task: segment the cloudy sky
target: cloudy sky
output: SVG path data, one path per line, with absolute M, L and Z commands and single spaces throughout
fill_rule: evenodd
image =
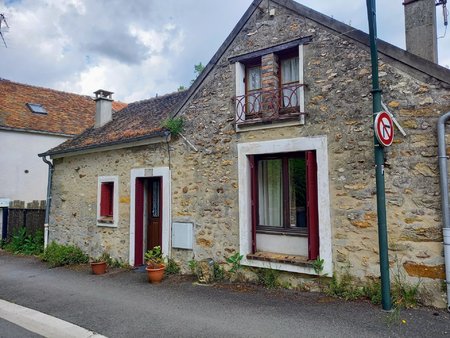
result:
M 2 26 L 8 49 L 0 43 L 0 77 L 14 81 L 88 95 L 100 88 L 113 91 L 115 99 L 130 102 L 174 91 L 181 85 L 187 85 L 194 76 L 194 64 L 200 62 L 206 64 L 233 28 L 250 4 L 251 0 L 29 0 L 0 0 L 0 12 L 5 15 L 10 28 L 7 30 Z M 362 0 L 297 0 L 303 4 L 367 32 L 366 2 Z M 378 37 L 404 48 L 404 25 L 402 0 L 377 0 Z M 450 28 L 444 38 L 439 39 L 439 63 L 447 68 L 450 64 Z M 438 36 L 443 36 L 445 31 L 442 21 L 442 7 L 437 7 Z

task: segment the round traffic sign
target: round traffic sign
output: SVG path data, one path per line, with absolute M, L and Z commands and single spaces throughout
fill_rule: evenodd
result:
M 375 134 L 377 139 L 382 146 L 389 146 L 392 144 L 394 136 L 394 127 L 392 119 L 390 115 L 387 112 L 383 111 L 377 114 L 375 118 L 374 125 Z

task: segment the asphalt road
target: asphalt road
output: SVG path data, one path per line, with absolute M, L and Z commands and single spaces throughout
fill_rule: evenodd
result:
M 147 283 L 145 274 L 132 271 L 114 271 L 102 276 L 91 275 L 86 268 L 75 269 L 61 268 L 48 269 L 44 264 L 33 258 L 11 256 L 0 251 L 0 299 L 31 308 L 75 324 L 108 337 L 313 337 L 435 337 L 450 336 L 450 317 L 447 312 L 424 308 L 401 311 L 398 317 L 382 312 L 380 308 L 367 302 L 346 302 L 319 294 L 287 291 L 270 291 L 260 288 L 231 288 L 227 286 L 201 286 L 179 278 L 168 278 L 160 286 Z M 5 335 L 4 328 L 13 324 L 0 320 L 0 337 L 15 337 L 14 333 Z

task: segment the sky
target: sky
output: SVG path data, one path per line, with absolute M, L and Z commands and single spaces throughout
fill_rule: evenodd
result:
M 187 86 L 194 77 L 194 65 L 200 62 L 207 64 L 249 6 L 252 0 L 50 0 L 0 0 L 0 11 L 6 18 L 9 29 L 2 25 L 2 31 L 7 44 L 7 49 L 0 40 L 0 78 L 23 83 L 92 96 L 94 91 L 100 88 L 114 92 L 113 99 L 131 102 L 176 91 L 180 85 Z M 366 0 L 296 0 L 300 3 L 364 31 L 368 32 Z M 378 37 L 405 49 L 403 0 L 377 0 L 377 15 Z M 450 29 L 439 41 L 439 64 L 450 67 Z M 445 32 L 441 5 L 437 9 L 438 36 L 443 36 Z

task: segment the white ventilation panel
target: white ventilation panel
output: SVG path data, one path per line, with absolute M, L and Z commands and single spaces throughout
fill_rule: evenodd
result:
M 172 225 L 172 248 L 189 249 L 193 249 L 193 223 L 188 223 L 174 222 Z

